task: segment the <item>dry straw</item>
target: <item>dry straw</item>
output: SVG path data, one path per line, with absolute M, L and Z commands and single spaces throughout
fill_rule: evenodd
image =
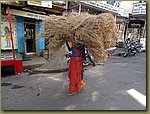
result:
M 45 30 L 44 31 L 41 35 L 45 38 L 49 40 L 49 44 L 48 47 L 50 50 L 57 51 L 66 41 L 70 41 L 76 44 L 76 43 L 80 43 L 84 45 L 89 49 L 91 53 L 95 58 L 97 60 L 105 60 L 108 56 L 106 49 L 115 46 L 117 39 L 116 23 L 114 18 L 112 14 L 106 13 L 101 14 L 97 15 L 92 15 L 85 13 L 84 13 L 80 15 L 71 15 L 71 14 L 67 16 L 57 16 L 53 15 L 46 19 L 44 23 Z

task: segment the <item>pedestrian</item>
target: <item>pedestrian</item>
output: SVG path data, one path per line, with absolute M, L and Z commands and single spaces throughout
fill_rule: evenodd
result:
M 70 56 L 69 73 L 68 71 L 69 85 L 69 95 L 72 95 L 80 92 L 82 87 L 86 84 L 85 83 L 83 79 L 83 53 L 81 49 L 84 49 L 80 47 L 82 46 L 73 45 L 75 44 L 70 42 L 71 43 L 70 45 L 72 46 L 69 46 L 68 42 L 66 42 L 66 43 L 68 50 L 72 52 L 72 54 Z

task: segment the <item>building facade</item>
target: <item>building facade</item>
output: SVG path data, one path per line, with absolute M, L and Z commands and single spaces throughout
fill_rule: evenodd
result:
M 140 40 L 140 41 L 143 45 L 144 50 L 146 46 L 146 2 L 144 1 L 141 1 L 133 3 L 132 13 L 131 14 L 129 19 L 128 30 L 126 36 L 126 38 L 130 38 L 130 39 L 135 41 Z
M 54 3 L 51 2 L 53 1 L 13 1 L 15 2 L 3 1 L 5 2 L 1 2 L 1 12 L 2 16 L 1 20 L 1 31 L 2 35 L 1 45 L 1 50 L 6 51 L 13 49 L 9 38 L 10 36 L 9 30 L 6 31 L 5 29 L 9 29 L 9 24 L 7 18 L 8 11 L 7 8 L 9 5 L 10 9 L 10 13 L 12 17 L 12 24 L 13 38 L 15 50 L 19 53 L 32 54 L 40 55 L 40 50 L 45 49 L 45 39 L 40 37 L 40 33 L 44 31 L 44 22 L 43 24 L 44 19 L 50 15 L 54 14 L 57 15 L 62 15 L 62 13 L 65 9 L 66 11 L 66 2 L 60 1 L 54 1 Z
M 82 12 L 89 12 L 87 13 L 96 15 L 102 13 L 109 13 L 113 14 L 116 20 L 117 27 L 117 31 L 116 31 L 118 34 L 118 43 L 123 43 L 125 39 L 126 31 L 126 27 L 128 23 L 129 13 L 128 11 L 122 8 L 120 8 L 121 2 L 122 1 L 82 1 L 80 2 L 73 2 L 69 4 L 69 8 L 68 8 L 70 12 L 76 14 L 80 14 Z

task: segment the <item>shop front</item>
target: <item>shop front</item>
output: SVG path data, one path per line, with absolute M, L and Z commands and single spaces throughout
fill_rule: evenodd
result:
M 117 18 L 116 24 L 117 26 L 117 31 L 116 32 L 118 33 L 118 37 L 117 46 L 120 47 L 124 47 L 125 36 L 126 26 L 126 19 L 123 19 Z
M 128 26 L 128 29 L 127 38 L 129 38 L 133 40 L 140 40 L 140 41 L 143 45 L 143 49 L 145 49 L 146 45 L 146 2 L 136 2 L 138 3 L 134 3 L 133 6 L 132 15 L 131 13 L 129 22 Z
M 36 21 L 36 20 L 31 19 L 33 20 L 25 19 L 24 22 L 24 39 L 25 53 L 33 53 L 33 55 L 36 51 L 36 45 L 35 40 L 36 42 L 35 35 Z
M 44 26 L 42 23 L 44 22 L 41 20 L 45 19 L 45 16 L 43 15 L 33 13 L 29 12 L 23 11 L 12 9 L 10 11 L 12 15 L 14 15 L 16 19 L 16 26 L 18 42 L 18 51 L 19 53 L 23 53 L 27 55 L 34 54 L 39 55 L 41 47 L 45 48 L 44 45 L 45 45 L 44 40 L 44 39 L 42 40 L 38 40 L 42 38 L 38 35 L 45 30 L 44 29 L 43 25 Z M 42 43 L 42 47 L 41 45 Z
M 6 15 L 3 11 L 3 14 L 1 18 L 1 62 L 2 76 L 5 75 L 13 71 L 13 73 L 21 73 L 23 70 L 22 62 L 22 58 L 20 58 L 16 52 L 16 51 L 18 48 L 17 37 L 16 20 L 15 16 L 11 16 L 10 13 L 9 7 L 7 7 L 8 11 L 8 15 Z M 9 69 L 9 72 L 8 71 Z
M 144 34 L 143 35 L 144 30 L 145 20 L 133 19 L 134 20 L 130 20 L 129 23 L 128 27 L 129 29 L 128 28 L 129 33 L 128 34 L 128 38 L 135 40 L 145 37 L 143 36 Z

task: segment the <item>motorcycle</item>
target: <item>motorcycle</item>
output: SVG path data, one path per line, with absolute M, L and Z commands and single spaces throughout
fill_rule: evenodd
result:
M 85 59 L 83 59 L 83 64 L 85 65 L 92 64 L 94 67 L 96 65 L 95 62 L 94 58 L 91 54 L 88 49 L 85 49 Z M 65 56 L 67 59 L 67 63 L 69 64 L 70 63 L 70 59 L 71 53 L 70 52 L 66 52 L 65 55 Z
M 137 52 L 140 53 L 142 48 L 143 48 L 143 45 L 139 42 L 141 41 L 137 41 L 136 43 L 135 41 L 135 47 Z
M 129 56 L 127 55 L 132 55 L 136 56 L 136 54 L 141 52 L 142 44 L 139 42 L 132 42 L 127 46 L 124 56 L 125 57 Z
M 85 49 L 85 59 L 84 64 L 92 64 L 93 66 L 97 65 L 95 63 L 95 59 L 94 58 L 91 54 L 88 49 Z
M 68 65 L 70 63 L 70 59 L 71 53 L 70 52 L 66 52 L 65 55 L 65 56 L 67 60 Z

